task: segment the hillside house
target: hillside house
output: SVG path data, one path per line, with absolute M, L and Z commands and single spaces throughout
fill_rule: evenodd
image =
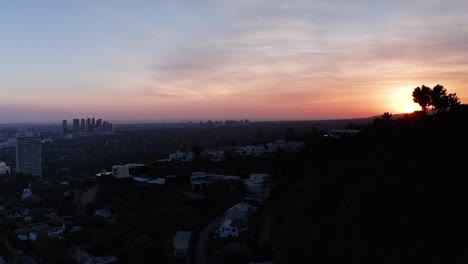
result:
M 174 161 L 192 161 L 194 157 L 194 153 L 192 152 L 188 152 L 178 151 L 169 155 L 169 160 Z
M 190 244 L 192 236 L 192 232 L 186 231 L 178 231 L 174 237 L 173 240 L 174 252 L 174 256 L 180 257 L 184 257 L 188 256 L 189 251 L 190 247 Z
M 228 238 L 239 237 L 240 233 L 243 231 L 247 230 L 246 226 L 245 221 L 244 221 L 237 219 L 234 220 L 230 219 L 225 219 L 223 223 L 219 229 L 215 231 L 215 237 L 224 238 Z
M 61 236 L 64 232 L 66 230 L 65 225 L 63 225 L 61 226 L 49 229 L 48 232 L 48 236 L 51 237 L 57 237 Z
M 207 188 L 209 184 L 215 181 L 230 180 L 240 180 L 240 177 L 238 176 L 223 175 L 211 174 L 204 172 L 193 172 L 191 176 L 191 181 L 192 191 L 201 191 Z

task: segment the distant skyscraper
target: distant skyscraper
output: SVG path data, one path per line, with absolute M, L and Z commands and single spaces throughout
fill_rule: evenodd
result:
M 95 128 L 95 119 L 94 117 L 92 118 L 91 119 L 89 126 L 89 132 L 94 132 Z
M 37 176 L 42 176 L 41 145 L 41 137 L 39 132 L 25 131 L 27 132 L 18 132 L 16 138 L 17 139 L 16 146 L 16 171 L 20 173 L 24 173 L 31 174 Z
M 82 118 L 81 120 L 80 131 L 84 132 L 85 130 L 85 119 Z
M 64 134 L 68 133 L 68 127 L 67 120 L 63 120 L 62 125 L 63 132 Z
M 96 123 L 96 127 L 99 128 L 101 127 L 102 123 L 102 119 L 97 119 Z
M 85 121 L 85 132 L 89 132 L 90 130 L 90 125 L 91 121 L 90 123 L 90 118 L 86 118 Z
M 80 120 L 78 119 L 73 119 L 73 129 L 74 133 L 79 133 L 80 129 Z

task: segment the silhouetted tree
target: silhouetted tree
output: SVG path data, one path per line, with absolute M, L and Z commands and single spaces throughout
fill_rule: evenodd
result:
M 194 145 L 192 148 L 192 150 L 194 154 L 194 159 L 199 160 L 202 152 L 204 148 L 203 147 L 203 146 L 198 145 Z
M 431 101 L 431 88 L 424 85 L 420 86 L 422 87 L 416 87 L 413 91 L 412 95 L 413 97 L 413 101 L 421 106 L 423 112 L 427 114 L 427 110 L 430 105 Z
M 435 112 L 443 112 L 447 110 L 448 108 L 448 97 L 446 93 L 447 92 L 445 88 L 441 85 L 437 84 L 430 92 L 431 100 L 430 104 L 432 105 Z
M 432 89 L 429 87 L 423 85 L 414 89 L 412 94 L 414 102 L 418 103 L 421 107 L 423 112 L 426 113 L 429 107 L 431 107 L 435 113 L 450 111 L 454 110 L 461 104 L 459 99 L 456 95 L 456 93 L 450 94 L 447 95 L 447 91 L 442 85 L 438 84 Z
M 297 139 L 297 135 L 295 130 L 292 128 L 288 128 L 285 136 L 285 140 L 288 141 L 293 141 Z
M 448 100 L 447 98 L 449 110 L 452 111 L 457 110 L 461 104 L 460 100 L 459 99 L 456 94 L 457 93 L 452 93 L 448 95 Z
M 392 116 L 392 114 L 388 112 L 386 112 L 382 115 L 382 119 L 385 120 L 390 120 Z

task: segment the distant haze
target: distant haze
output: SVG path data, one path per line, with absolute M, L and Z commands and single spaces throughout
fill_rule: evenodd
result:
M 94 116 L 109 120 L 273 119 L 282 120 L 327 119 L 366 117 L 388 112 L 400 113 L 413 107 L 411 92 L 415 86 L 443 84 L 449 92 L 456 92 L 463 103 L 468 101 L 468 29 L 467 25 L 468 1 L 440 1 L 369 1 L 260 0 L 152 1 L 63 1 L 43 0 L 39 1 L 3 1 L 0 12 L 0 123 L 49 121 Z

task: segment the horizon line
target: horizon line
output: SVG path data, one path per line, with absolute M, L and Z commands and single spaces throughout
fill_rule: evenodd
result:
M 214 122 L 235 121 L 242 121 L 249 120 L 249 122 L 300 122 L 323 121 L 334 121 L 345 120 L 366 119 L 375 118 L 382 115 L 372 115 L 374 116 L 360 117 L 345 118 L 311 119 L 284 119 L 262 118 L 248 119 L 250 118 L 243 118 L 233 119 L 235 118 L 219 119 L 202 118 L 198 119 L 196 118 L 190 119 L 128 119 L 112 120 L 108 119 L 107 121 L 113 123 L 117 125 L 122 124 L 166 124 L 171 123 L 202 122 L 206 122 L 210 121 Z M 1 122 L 0 120 L 0 125 L 24 125 L 28 124 L 35 125 L 61 125 L 62 121 L 67 119 L 60 119 L 62 120 L 46 121 L 36 121 L 14 122 Z M 397 114 L 392 115 L 398 115 L 409 114 L 407 113 L 401 113 Z

